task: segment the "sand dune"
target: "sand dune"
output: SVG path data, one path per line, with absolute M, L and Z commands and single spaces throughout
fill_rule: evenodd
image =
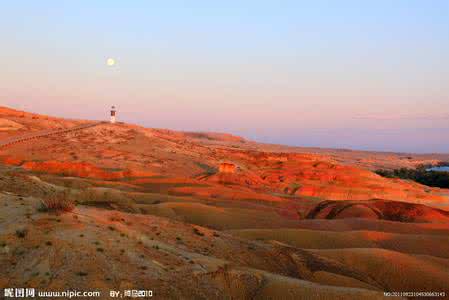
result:
M 297 227 L 305 229 L 333 231 L 337 231 L 339 232 L 344 231 L 361 230 L 376 231 L 409 234 L 426 234 L 449 235 L 449 225 L 446 223 L 407 223 L 382 220 L 377 220 L 354 218 L 348 219 L 335 219 L 331 220 L 309 219 L 301 220 L 297 223 Z
M 217 271 L 201 277 L 204 278 L 212 278 L 215 283 L 220 287 L 226 287 L 223 293 L 235 299 L 305 299 L 383 299 L 383 293 L 359 288 L 348 288 L 327 286 L 277 275 L 265 272 L 249 270 L 233 269 L 221 269 Z
M 435 264 L 435 260 L 420 256 L 416 256 L 383 249 L 333 249 L 331 250 L 314 250 L 314 253 L 334 259 L 351 266 L 358 271 L 370 276 L 383 287 L 388 291 L 439 291 L 449 293 L 449 287 L 448 283 L 449 273 L 449 268 L 445 265 Z
M 1 244 L 0 262 L 6 267 L 0 275 L 0 285 L 22 285 L 26 281 L 28 285 L 57 291 L 67 286 L 76 286 L 80 289 L 94 289 L 107 290 L 119 286 L 132 289 L 141 286 L 151 286 L 163 299 L 195 298 L 220 299 L 231 295 L 238 296 L 252 295 L 257 299 L 286 297 L 284 299 L 313 298 L 349 298 L 365 297 L 375 300 L 382 294 L 368 290 L 326 286 L 326 281 L 335 284 L 342 281 L 343 277 L 328 279 L 318 273 L 316 277 L 323 285 L 299 280 L 298 276 L 309 276 L 310 270 L 304 269 L 308 263 L 315 264 L 313 256 L 297 253 L 305 259 L 306 264 L 299 268 L 290 251 L 278 246 L 274 248 L 239 240 L 225 233 L 221 233 L 202 227 L 197 227 L 163 218 L 85 207 L 77 209 L 73 213 L 57 216 L 43 212 L 37 213 L 38 199 L 31 197 L 24 198 L 11 194 L 0 194 L 0 205 L 9 204 L 0 213 L 0 238 Z M 371 287 L 354 279 L 347 278 L 343 286 Z M 322 262 L 319 271 L 328 273 L 331 267 Z M 17 236 L 18 229 L 26 233 L 22 238 Z M 24 213 L 31 213 L 29 218 L 22 218 Z M 228 269 L 228 265 L 241 266 Z M 245 287 L 244 291 L 232 287 Z M 343 267 L 342 272 L 351 273 Z M 366 278 L 360 274 L 357 278 Z M 31 263 L 34 269 L 29 269 Z
M 273 227 L 294 226 L 295 222 L 291 220 L 280 218 L 276 212 L 272 211 L 260 211 L 238 208 L 226 208 L 207 205 L 199 203 L 163 203 L 159 204 L 142 207 L 143 212 L 154 215 L 168 217 L 190 223 L 213 228 L 220 230 L 240 228 L 260 228 Z
M 421 254 L 437 256 L 438 257 L 449 258 L 449 236 L 445 235 L 402 234 L 373 231 L 356 231 L 334 232 L 313 230 L 297 229 L 247 229 L 230 231 L 234 235 L 253 240 L 276 240 L 299 248 L 316 249 L 364 248 L 383 248 L 413 254 Z

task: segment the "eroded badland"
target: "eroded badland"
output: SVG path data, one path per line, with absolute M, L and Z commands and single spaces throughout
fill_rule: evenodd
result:
M 89 290 L 152 289 L 156 299 L 382 299 L 385 291 L 437 291 L 449 293 L 449 190 L 425 186 L 411 181 L 385 178 L 371 172 L 378 168 L 414 167 L 420 164 L 448 160 L 449 155 L 417 155 L 301 148 L 261 144 L 228 134 L 179 132 L 162 129 L 151 129 L 129 124 L 68 120 L 0 108 L 0 286 L 25 286 L 48 290 Z M 56 195 L 63 195 L 76 206 L 64 212 L 41 209 L 43 204 Z

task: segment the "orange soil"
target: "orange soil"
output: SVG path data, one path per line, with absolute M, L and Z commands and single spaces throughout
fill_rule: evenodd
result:
M 128 177 L 136 177 L 151 176 L 155 174 L 143 171 L 136 170 L 116 171 L 110 172 L 88 163 L 73 163 L 69 162 L 49 161 L 43 162 L 26 162 L 21 165 L 24 169 L 31 171 L 35 171 L 48 173 L 53 174 L 62 174 L 71 176 L 103 179 L 105 180 L 120 179 Z

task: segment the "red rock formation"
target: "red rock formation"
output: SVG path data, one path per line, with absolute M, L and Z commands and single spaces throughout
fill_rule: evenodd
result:
M 395 201 L 379 200 L 370 200 L 368 201 L 322 201 L 310 210 L 306 218 L 311 219 L 340 219 L 353 218 L 376 219 L 382 219 L 391 221 L 410 222 L 433 222 L 437 223 L 442 222 L 449 223 L 449 212 L 440 209 L 434 208 L 420 204 Z
M 5 164 L 8 165 L 16 166 L 20 166 L 23 162 L 23 160 L 16 158 L 12 158 L 14 157 L 6 156 L 8 157 L 4 157 L 0 158 L 0 161 Z
M 219 172 L 222 173 L 234 173 L 236 172 L 236 168 L 235 164 L 231 163 L 221 163 L 219 166 Z

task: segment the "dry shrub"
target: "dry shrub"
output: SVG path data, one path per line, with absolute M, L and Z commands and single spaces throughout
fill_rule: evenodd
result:
M 75 203 L 71 200 L 68 192 L 67 191 L 63 191 L 61 192 L 55 192 L 45 197 L 42 201 L 40 210 L 43 211 L 54 212 L 58 213 L 69 212 L 73 211 L 75 207 Z

